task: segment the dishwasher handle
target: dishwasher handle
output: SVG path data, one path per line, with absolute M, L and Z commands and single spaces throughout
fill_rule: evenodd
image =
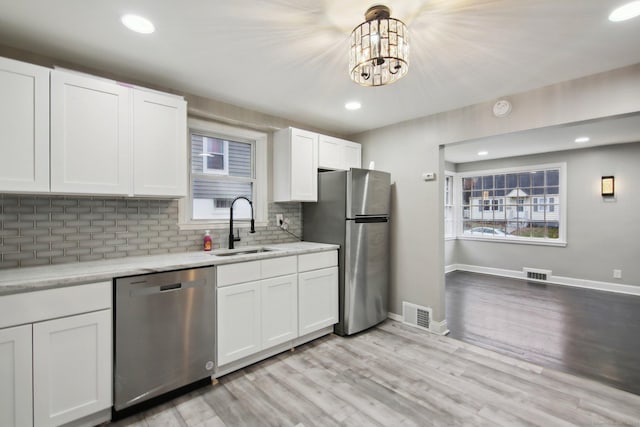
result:
M 177 283 L 143 287 L 136 287 L 129 290 L 129 295 L 132 297 L 143 296 L 184 290 L 195 287 L 206 286 L 208 282 L 205 280 L 194 280 L 196 281 L 181 282 Z
M 160 292 L 170 291 L 173 290 L 179 289 L 182 287 L 182 283 L 176 283 L 174 284 L 164 285 L 160 286 Z

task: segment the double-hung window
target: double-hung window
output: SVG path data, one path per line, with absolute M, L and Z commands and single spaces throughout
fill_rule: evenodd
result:
M 460 215 L 458 219 L 458 237 L 478 239 L 505 240 L 543 244 L 566 244 L 565 232 L 566 224 L 566 164 L 554 164 L 537 166 L 492 170 L 475 171 L 457 175 L 461 185 L 461 193 L 458 197 L 460 204 Z
M 189 119 L 190 156 L 190 198 L 181 203 L 181 228 L 220 228 L 228 225 L 231 204 L 236 197 L 242 196 L 252 200 L 257 225 L 266 222 L 267 205 L 266 182 L 266 153 L 267 135 L 260 132 L 197 119 Z M 242 221 L 251 219 L 251 207 L 245 200 L 238 200 L 234 205 L 234 220 L 238 219 L 241 227 Z
M 445 176 L 444 201 L 444 214 L 445 234 L 445 238 L 451 239 L 455 237 L 455 225 L 454 194 L 454 175 L 451 173 L 446 173 Z

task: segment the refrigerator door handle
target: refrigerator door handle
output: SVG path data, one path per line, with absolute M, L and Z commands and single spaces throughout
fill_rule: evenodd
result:
M 384 223 L 388 222 L 388 218 L 386 217 L 356 217 L 354 221 L 356 222 L 354 223 Z

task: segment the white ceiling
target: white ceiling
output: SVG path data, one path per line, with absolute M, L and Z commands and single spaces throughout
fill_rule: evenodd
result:
M 350 31 L 363 20 L 363 12 L 377 0 L 137 0 L 88 1 L 84 0 L 0 0 L 0 43 L 185 92 L 196 94 L 315 126 L 337 134 L 349 134 L 497 98 L 511 94 L 640 62 L 640 19 L 614 24 L 606 19 L 611 10 L 625 0 L 382 0 L 392 9 L 392 16 L 408 23 L 411 39 L 411 65 L 407 76 L 391 86 L 363 89 L 350 81 L 347 71 L 347 45 Z M 123 13 L 138 13 L 154 21 L 157 31 L 147 36 L 132 33 L 121 25 L 119 19 Z M 349 100 L 359 100 L 363 106 L 360 111 L 348 112 L 342 107 Z

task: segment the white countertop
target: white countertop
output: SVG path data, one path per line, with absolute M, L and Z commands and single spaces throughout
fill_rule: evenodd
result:
M 270 250 L 266 252 L 228 256 L 215 256 L 221 251 L 206 252 L 205 251 L 120 258 L 115 259 L 24 268 L 0 270 L 0 296 L 5 295 L 67 286 L 71 286 L 113 279 L 112 278 L 189 268 L 227 264 L 254 260 L 333 250 L 338 249 L 340 245 L 308 242 L 297 242 L 281 244 L 259 246 Z M 258 246 L 235 248 L 239 251 L 252 249 Z

